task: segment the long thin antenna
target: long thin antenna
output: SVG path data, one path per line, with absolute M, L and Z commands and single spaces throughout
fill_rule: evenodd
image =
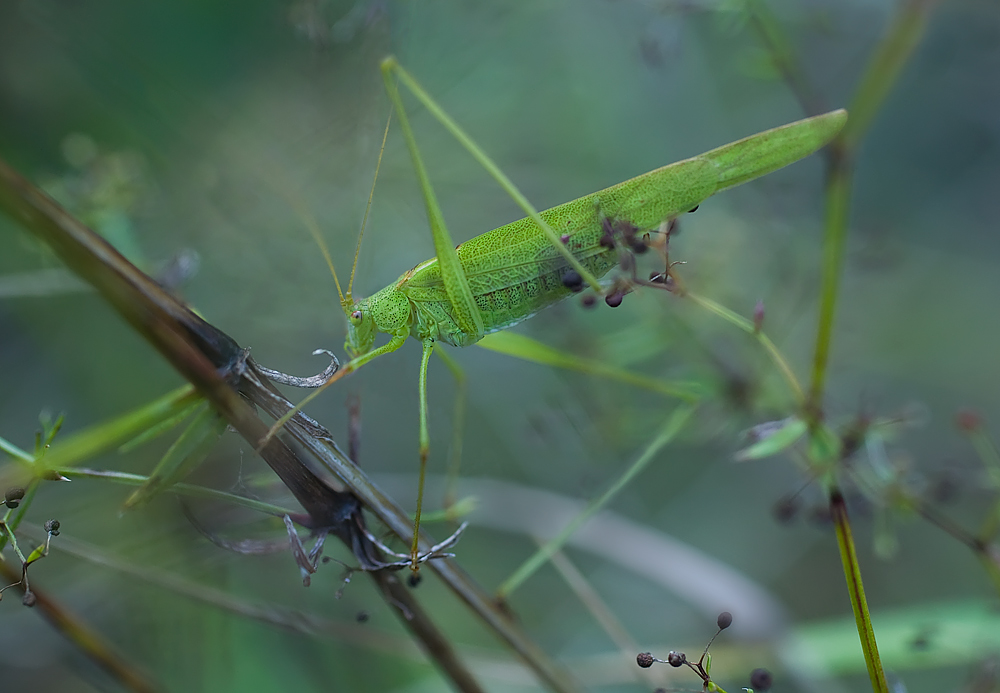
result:
M 344 304 L 344 295 L 329 250 L 321 233 L 318 223 L 301 196 L 283 178 L 280 173 L 280 169 L 272 170 L 265 176 L 259 168 L 258 172 L 268 185 L 272 187 L 283 198 L 311 235 L 319 248 L 330 270 L 335 282 L 340 302 Z
M 338 276 L 328 248 L 319 229 L 318 224 L 313 216 L 305 209 L 305 205 L 299 200 L 293 197 L 289 201 L 295 211 L 300 217 L 309 232 L 317 244 L 331 272 L 335 282 L 340 302 L 344 304 L 345 298 L 340 285 Z M 348 289 L 348 297 L 350 293 L 350 289 Z
M 391 121 L 392 111 L 390 110 L 385 129 L 377 162 L 376 169 L 359 235 L 351 271 L 347 292 L 347 301 L 353 301 L 352 289 L 362 241 L 367 222 L 372 204 L 375 189 L 384 152 Z M 347 307 L 343 295 L 341 295 L 341 304 Z

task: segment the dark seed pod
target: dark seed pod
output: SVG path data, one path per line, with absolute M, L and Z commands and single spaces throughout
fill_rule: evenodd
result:
M 643 668 L 647 668 L 651 667 L 655 660 L 651 653 L 639 653 L 636 658 L 637 663 L 639 667 Z
M 407 583 L 410 588 L 415 588 L 419 585 L 422 580 L 422 576 L 418 573 L 411 572 L 407 579 Z
M 584 283 L 580 274 L 574 270 L 568 270 L 562 277 L 562 281 L 563 285 L 571 290 L 571 291 L 576 292 L 582 291 L 584 287 Z
M 620 291 L 616 291 L 606 296 L 605 297 L 605 301 L 608 306 L 614 308 L 620 306 L 623 300 L 624 293 Z
M 761 668 L 756 668 L 751 672 L 750 679 L 752 688 L 756 691 L 764 692 L 769 690 L 773 683 L 773 678 L 771 674 L 767 669 Z
M 60 523 L 57 519 L 51 519 L 45 522 L 44 527 L 45 531 L 53 536 L 59 536 Z
M 594 294 L 588 293 L 581 298 L 581 303 L 584 308 L 593 308 L 596 304 L 596 297 Z
M 668 654 L 667 661 L 671 666 L 676 667 L 680 667 L 687 661 L 685 653 L 680 653 L 672 651 Z
M 720 613 L 717 620 L 717 624 L 720 630 L 723 630 L 727 628 L 732 624 L 733 618 L 732 613 L 725 611 Z
M 790 496 L 778 500 L 773 506 L 772 511 L 774 518 L 781 524 L 789 524 L 798 515 L 800 508 L 800 504 L 796 497 Z
M 22 604 L 27 607 L 33 607 L 37 602 L 37 598 L 34 592 L 27 590 L 24 594 L 22 598 Z
M 24 498 L 25 493 L 25 489 L 20 487 L 10 487 L 5 493 L 5 502 L 19 501 Z

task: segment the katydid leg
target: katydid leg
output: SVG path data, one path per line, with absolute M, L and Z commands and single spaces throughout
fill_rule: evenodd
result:
M 418 386 L 419 398 L 419 447 L 420 467 L 413 539 L 411 549 L 411 570 L 416 573 L 419 569 L 418 561 L 419 551 L 419 528 L 422 509 L 423 495 L 426 473 L 426 468 L 429 451 L 428 409 L 427 402 L 427 373 L 429 360 L 434 348 L 434 340 L 428 339 L 423 341 L 423 347 Z

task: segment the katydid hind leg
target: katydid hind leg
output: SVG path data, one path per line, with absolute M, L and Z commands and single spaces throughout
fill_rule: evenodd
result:
M 396 112 L 402 134 L 406 142 L 421 189 L 430 226 L 438 263 L 445 288 L 456 322 L 464 333 L 478 338 L 485 334 L 483 319 L 462 266 L 452 238 L 446 225 L 413 133 L 394 77 L 399 69 L 394 59 L 386 59 L 382 66 L 385 87 Z

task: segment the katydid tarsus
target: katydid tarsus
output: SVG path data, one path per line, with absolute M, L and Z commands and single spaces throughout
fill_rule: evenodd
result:
M 536 211 L 518 189 L 401 66 L 392 56 L 382 62 L 384 83 L 419 180 L 437 256 L 415 266 L 390 285 L 367 298 L 355 299 L 352 293 L 354 270 L 345 294 L 337 287 L 348 324 L 345 347 L 352 358 L 325 385 L 300 402 L 296 410 L 332 383 L 382 355 L 398 350 L 411 336 L 423 345 L 419 377 L 419 482 L 410 567 L 417 571 L 419 527 L 429 443 L 426 385 L 429 359 L 437 341 L 460 348 L 476 343 L 489 333 L 507 329 L 573 293 L 565 277 L 571 272 L 600 294 L 604 291 L 598 280 L 619 264 L 621 243 L 608 241 L 609 232 L 622 228 L 654 233 L 664 223 L 692 209 L 714 193 L 767 174 L 811 154 L 831 140 L 846 122 L 847 112 L 838 110 L 753 135 L 694 157 L 655 170 L 542 212 Z M 400 82 L 461 144 L 487 170 L 528 216 L 468 240 L 456 247 L 447 228 L 414 138 L 398 87 Z M 274 424 L 267 437 L 274 434 L 295 412 L 291 412 Z M 388 343 L 375 348 L 378 332 L 389 335 Z

